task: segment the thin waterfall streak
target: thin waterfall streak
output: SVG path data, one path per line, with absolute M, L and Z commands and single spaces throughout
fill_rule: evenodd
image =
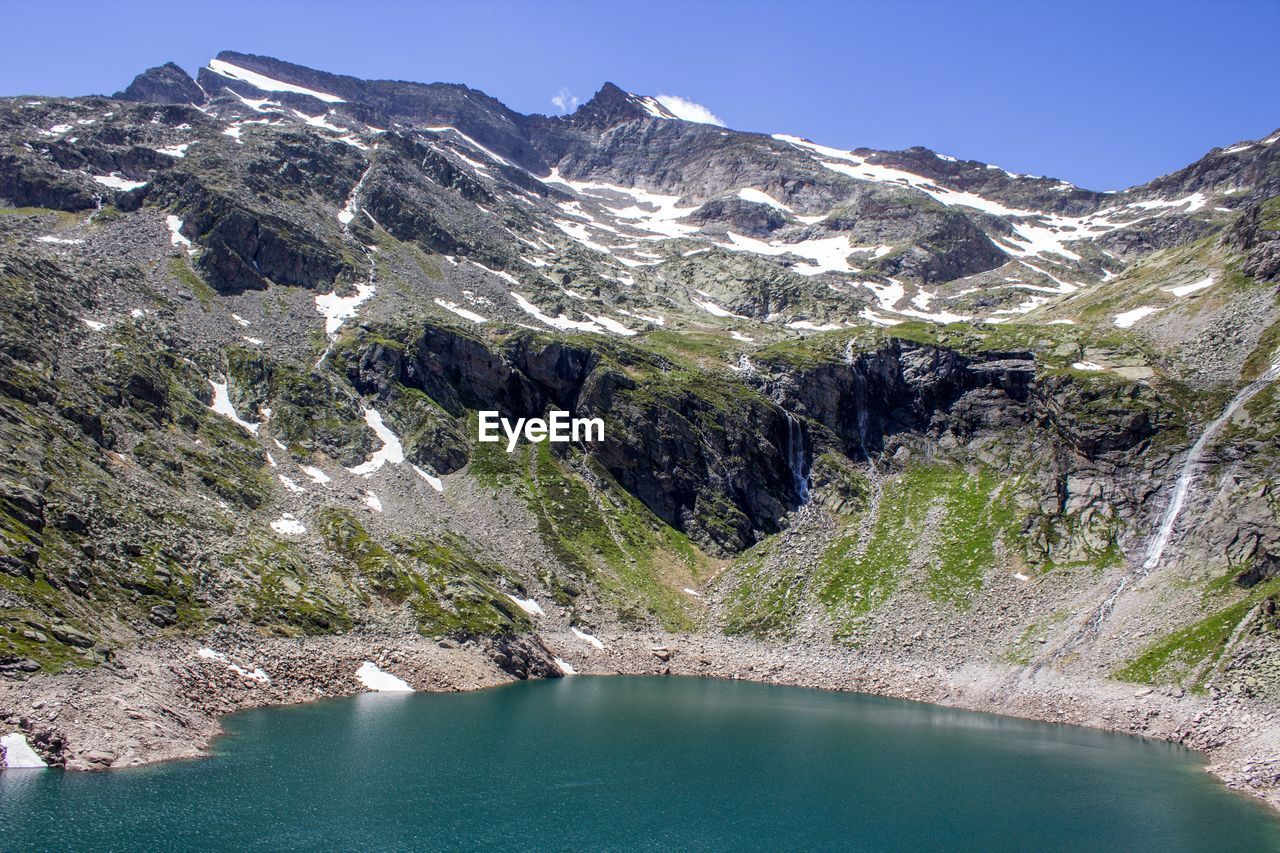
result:
M 1189 450 L 1180 468 L 1173 495 L 1162 514 L 1156 533 L 1149 542 L 1142 564 L 1136 572 L 1126 573 L 1108 596 L 1096 610 L 1087 625 L 1088 630 L 1096 632 L 1108 617 L 1122 593 L 1135 582 L 1141 580 L 1160 566 L 1176 528 L 1176 523 L 1194 484 L 1198 466 L 1206 448 L 1217 433 L 1245 403 L 1280 376 L 1280 357 L 1277 358 L 1267 371 L 1236 394 L 1218 417 L 1208 424 Z
M 809 502 L 810 496 L 809 474 L 806 463 L 806 453 L 803 426 L 799 418 L 788 412 L 784 412 L 788 422 L 787 442 L 786 453 L 787 463 L 792 475 L 798 503 L 803 506 Z
M 1150 542 L 1142 566 L 1143 574 L 1151 571 L 1159 566 L 1174 531 L 1176 523 L 1195 480 L 1198 465 L 1208 444 L 1225 423 L 1230 420 L 1240 407 L 1280 375 L 1280 362 L 1277 362 L 1264 374 L 1239 392 L 1216 419 L 1207 425 L 1188 452 L 1180 469 L 1173 494 L 1162 515 L 1156 534 Z

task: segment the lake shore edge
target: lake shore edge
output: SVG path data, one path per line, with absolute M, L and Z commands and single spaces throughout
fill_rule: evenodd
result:
M 600 648 L 575 633 L 552 631 L 514 641 L 436 641 L 423 637 L 354 635 L 300 638 L 265 638 L 253 632 L 224 630 L 203 641 L 172 638 L 118 651 L 114 662 L 93 668 L 0 682 L 0 734 L 19 731 L 47 762 L 73 770 L 101 770 L 206 756 L 226 714 L 266 706 L 287 705 L 354 694 L 367 689 L 356 674 L 367 661 L 420 690 L 445 692 L 491 688 L 526 677 L 555 676 L 565 663 L 580 675 L 670 675 L 741 679 L 777 685 L 863 693 L 1051 723 L 1082 726 L 1178 743 L 1207 756 L 1207 770 L 1231 789 L 1251 795 L 1280 813 L 1280 709 L 1274 703 L 1225 695 L 1200 695 L 1098 679 L 1067 678 L 1053 670 L 904 658 L 894 661 L 868 658 L 838 647 L 775 643 L 713 634 L 600 633 Z

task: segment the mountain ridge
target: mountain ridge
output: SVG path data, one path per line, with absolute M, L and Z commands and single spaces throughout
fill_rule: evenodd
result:
M 326 84 L 336 89 L 350 89 L 351 84 L 371 83 L 431 88 L 436 87 L 459 89 L 501 104 L 496 98 L 460 83 L 424 83 L 412 81 L 383 79 L 368 81 L 349 75 L 333 74 L 268 56 L 221 50 L 214 58 L 230 62 L 237 59 L 245 63 L 245 67 L 273 73 L 286 82 L 333 81 L 339 85 Z M 556 116 L 535 113 L 521 114 L 502 107 L 521 119 L 548 118 L 568 119 L 603 94 L 612 99 L 614 91 L 641 101 L 650 97 L 629 92 L 611 81 L 605 81 L 591 98 L 576 107 L 572 113 Z M 863 147 L 849 149 L 853 153 L 906 154 L 924 152 L 941 162 L 968 164 L 974 163 L 994 169 L 1000 168 L 981 160 L 967 159 L 961 160 L 938 152 L 925 145 L 913 145 L 893 152 Z M 1275 138 L 1280 132 L 1280 127 L 1276 127 L 1268 134 L 1257 139 L 1239 140 L 1227 145 L 1210 148 L 1196 162 L 1213 155 L 1228 152 Z M 181 71 L 184 80 L 197 81 L 189 73 L 172 61 L 143 72 L 133 82 L 146 81 L 151 73 L 173 74 L 174 70 Z M 1174 176 L 1191 167 L 1187 166 L 1120 190 L 1102 191 L 1082 189 L 1100 196 L 1121 193 Z M 1062 179 L 1047 175 L 1019 175 L 1023 178 L 1050 181 L 1063 185 L 1076 186 Z M 141 99 L 128 96 L 128 87 L 112 96 L 128 100 Z M 195 103 L 199 102 L 185 99 L 169 103 Z M 767 136 L 767 132 L 735 131 L 741 133 L 757 133 Z M 1012 178 L 1016 174 L 1000 169 Z M 679 119 L 668 112 L 669 118 Z

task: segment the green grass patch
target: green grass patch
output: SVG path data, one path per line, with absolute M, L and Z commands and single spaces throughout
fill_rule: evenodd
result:
M 982 586 L 983 574 L 995 563 L 997 543 L 1015 531 L 1017 518 L 1011 491 L 996 473 L 983 467 L 972 472 L 954 465 L 934 463 L 914 466 L 885 483 L 877 517 L 863 543 L 860 515 L 845 528 L 852 531 L 834 540 L 818 562 L 818 598 L 837 616 L 858 617 L 880 606 L 892 595 L 926 541 L 932 541 L 931 555 L 924 565 L 924 590 L 931 599 L 967 608 Z
M 320 532 L 331 549 L 388 606 L 407 606 L 416 618 L 419 632 L 428 636 L 496 636 L 524 633 L 533 629 L 528 617 L 498 588 L 502 582 L 524 595 L 524 585 L 496 564 L 480 559 L 466 541 L 453 534 L 398 540 L 389 547 L 375 540 L 348 511 L 330 507 L 320 512 Z
M 743 634 L 768 637 L 785 635 L 800 618 L 804 604 L 804 575 L 808 567 L 791 560 L 770 573 L 766 568 L 777 537 L 769 537 L 739 555 L 732 570 L 735 584 L 725 599 L 726 612 L 724 622 L 725 633 L 731 635 Z
M 1137 657 L 1116 669 L 1112 675 L 1123 681 L 1148 684 L 1182 684 L 1192 691 L 1202 691 L 1227 648 L 1227 643 L 1241 621 L 1262 598 L 1280 591 L 1280 580 L 1273 580 L 1254 588 L 1247 597 L 1216 611 L 1152 644 Z
M 704 570 L 706 559 L 684 534 L 661 521 L 638 500 L 616 484 L 606 470 L 584 456 L 579 461 L 590 473 L 591 484 L 565 460 L 552 453 L 550 444 L 520 445 L 510 454 L 502 442 L 472 444 L 469 473 L 484 487 L 513 492 L 523 499 L 536 520 L 539 535 L 566 573 L 550 572 L 545 579 L 559 603 L 568 607 L 579 590 L 593 584 L 610 600 L 624 620 L 637 623 L 651 618 L 668 630 L 686 630 L 693 626 L 688 598 L 680 589 L 694 583 Z M 475 436 L 474 413 L 468 432 Z
M 170 257 L 168 267 L 170 274 L 187 288 L 197 299 L 203 308 L 208 309 L 216 297 L 216 291 L 202 279 L 191 267 L 185 257 Z

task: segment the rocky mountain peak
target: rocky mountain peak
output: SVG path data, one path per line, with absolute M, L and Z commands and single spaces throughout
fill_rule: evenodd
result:
M 597 129 L 605 129 L 625 122 L 653 118 L 677 118 L 652 97 L 638 95 L 628 92 L 611 82 L 606 82 L 590 100 L 580 106 L 568 119 L 576 125 Z
M 162 65 L 150 68 L 135 77 L 127 88 L 113 96 L 118 99 L 141 102 L 172 104 L 203 104 L 206 99 L 205 93 L 188 73 L 174 62 L 168 62 Z

